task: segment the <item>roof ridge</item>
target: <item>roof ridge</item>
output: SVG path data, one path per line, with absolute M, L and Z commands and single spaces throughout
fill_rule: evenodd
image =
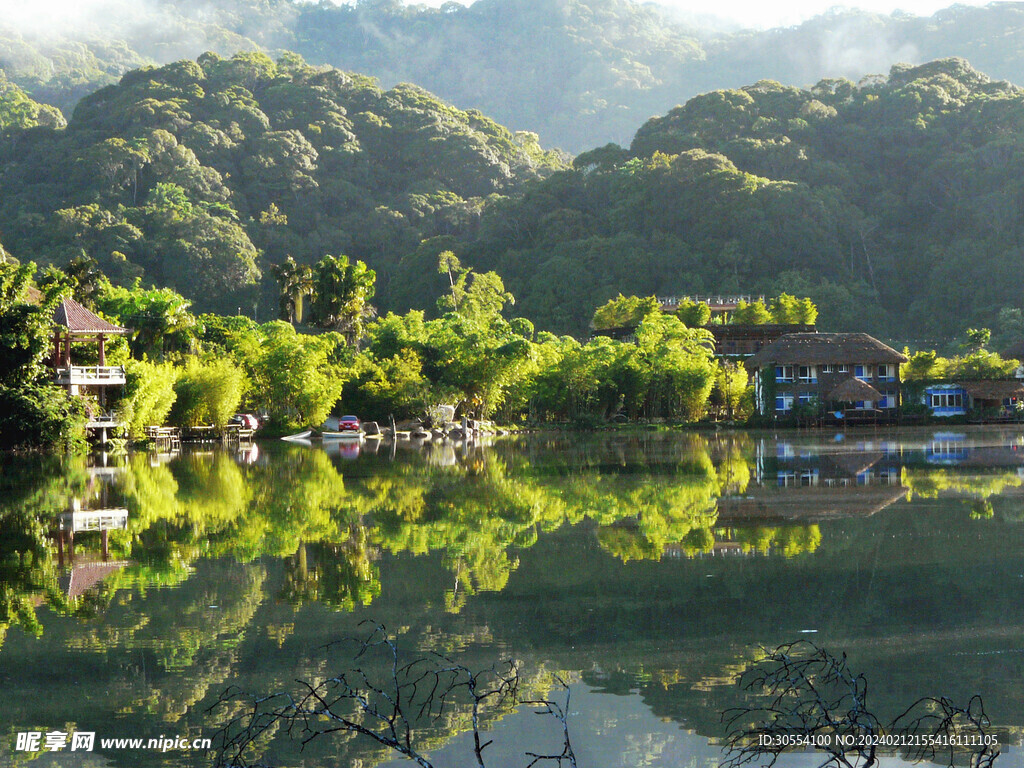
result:
M 900 363 L 908 361 L 904 355 L 864 332 L 838 332 L 834 333 L 796 333 L 784 335 L 746 360 L 746 366 L 751 369 L 772 363 L 827 364 L 839 363 L 854 364 Z
M 56 324 L 67 328 L 70 333 L 87 334 L 98 334 L 102 333 L 117 334 L 128 333 L 128 329 L 111 323 L 85 307 L 71 297 L 62 297 L 53 314 L 53 320 Z

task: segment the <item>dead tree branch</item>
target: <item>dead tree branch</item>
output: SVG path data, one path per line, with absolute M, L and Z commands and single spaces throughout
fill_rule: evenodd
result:
M 370 633 L 362 640 L 339 641 L 353 644 L 352 667 L 322 682 L 298 681 L 297 692 L 252 697 L 235 688 L 227 689 L 210 709 L 227 711 L 229 719 L 217 734 L 215 763 L 216 768 L 254 768 L 265 765 L 259 753 L 267 738 L 280 732 L 300 741 L 302 749 L 312 741 L 331 734 L 348 733 L 363 736 L 410 759 L 421 768 L 434 768 L 431 762 L 418 748 L 415 736 L 418 729 L 439 723 L 446 716 L 468 707 L 470 716 L 474 755 L 477 768 L 486 768 L 484 752 L 493 741 L 483 739 L 485 713 L 522 704 L 540 705 L 563 725 L 564 745 L 562 755 L 543 756 L 527 753 L 533 759 L 529 766 L 546 759 L 576 767 L 567 727 L 568 687 L 565 708 L 552 701 L 522 701 L 519 697 L 519 668 L 510 658 L 478 672 L 439 654 L 411 654 L 401 651 L 383 626 L 370 623 Z
M 743 768 L 752 764 L 774 766 L 782 752 L 814 749 L 822 754 L 821 768 L 871 768 L 878 763 L 880 752 L 901 753 L 911 761 L 933 760 L 953 768 L 967 757 L 971 768 L 990 768 L 999 753 L 998 739 L 993 735 L 980 698 L 975 695 L 964 709 L 945 698 L 922 698 L 915 702 L 889 725 L 885 727 L 867 706 L 867 678 L 850 670 L 845 653 L 837 657 L 807 641 L 796 641 L 765 652 L 765 656 L 746 669 L 737 681 L 751 703 L 727 710 L 722 716 L 728 727 L 724 748 L 728 754 L 722 768 Z
M 527 757 L 533 758 L 526 768 L 531 768 L 540 762 L 551 761 L 555 763 L 561 768 L 563 763 L 573 768 L 577 768 L 576 758 L 572 746 L 569 733 L 568 720 L 571 692 L 567 683 L 560 677 L 556 676 L 556 680 L 565 692 L 565 700 L 563 705 L 553 700 L 528 700 L 521 702 L 526 705 L 539 707 L 534 714 L 553 717 L 560 723 L 562 730 L 562 751 L 557 754 L 544 755 L 531 752 L 526 753 Z
M 916 737 L 906 749 L 907 758 L 914 761 L 926 761 L 953 766 L 957 754 L 969 753 L 969 768 L 991 768 L 1000 753 L 999 740 L 985 711 L 981 697 L 976 695 L 970 699 L 964 708 L 945 697 L 926 697 L 917 701 L 893 722 L 901 731 Z

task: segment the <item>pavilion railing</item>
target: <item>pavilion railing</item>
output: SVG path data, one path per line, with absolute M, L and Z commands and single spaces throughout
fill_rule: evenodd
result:
M 123 366 L 68 366 L 57 369 L 57 382 L 64 385 L 87 385 L 122 384 L 126 383 L 126 374 Z

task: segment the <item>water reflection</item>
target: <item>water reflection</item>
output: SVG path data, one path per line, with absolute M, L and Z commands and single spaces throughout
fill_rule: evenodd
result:
M 364 445 L 356 455 L 315 447 L 263 444 L 240 451 L 185 452 L 171 457 L 134 454 L 104 466 L 41 457 L 3 458 L 0 492 L 0 661 L 9 695 L 0 708 L 6 723 L 60 725 L 83 718 L 81 684 L 104 689 L 93 713 L 106 729 L 130 735 L 169 724 L 202 729 L 204 707 L 229 683 L 266 691 L 325 669 L 317 648 L 367 618 L 385 621 L 416 647 L 462 654 L 486 664 L 499 652 L 524 657 L 543 693 L 544 670 L 577 678 L 595 691 L 638 697 L 647 712 L 707 735 L 717 734 L 718 714 L 735 694 L 729 682 L 757 645 L 791 640 L 802 631 L 849 652 L 884 682 L 881 694 L 891 706 L 925 693 L 971 694 L 982 686 L 1008 728 L 1024 726 L 1024 706 L 1016 701 L 1024 646 L 1024 613 L 1017 596 L 1024 572 L 1021 490 L 1024 480 L 1024 440 L 1018 431 L 963 431 L 854 436 L 719 434 L 541 437 L 483 445 Z M 383 756 L 346 744 L 317 753 L 327 765 Z M 114 764 L 182 764 L 178 758 L 113 756 Z
M 960 498 L 971 517 L 993 517 L 992 498 L 1009 495 L 1024 483 L 1024 447 L 1018 434 L 972 439 L 965 433 L 938 432 L 911 439 L 772 438 L 745 434 L 665 436 L 645 435 L 586 441 L 552 438 L 491 446 L 443 444 L 398 448 L 372 441 L 367 451 L 340 451 L 338 442 L 317 448 L 248 446 L 234 454 L 225 451 L 189 452 L 178 456 L 134 454 L 115 467 L 7 458 L 3 527 L 13 550 L 25 556 L 4 581 L 10 617 L 37 632 L 27 606 L 63 591 L 64 599 L 50 602 L 63 609 L 129 565 L 128 580 L 163 585 L 180 582 L 198 559 L 225 555 L 245 563 L 267 555 L 283 559 L 288 577 L 280 595 L 297 606 L 314 601 L 346 610 L 371 604 L 381 590 L 378 562 L 383 555 L 440 553 L 452 581 L 445 598 L 446 610 L 456 613 L 474 593 L 501 590 L 519 564 L 515 552 L 532 546 L 541 534 L 568 524 L 589 524 L 601 549 L 623 562 L 669 558 L 753 554 L 792 557 L 818 549 L 823 521 L 874 515 L 902 500 Z M 94 561 L 106 565 L 85 574 Z

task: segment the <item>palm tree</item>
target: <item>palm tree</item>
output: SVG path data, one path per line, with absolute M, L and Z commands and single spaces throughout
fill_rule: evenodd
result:
M 369 303 L 375 292 L 375 273 L 361 261 L 350 262 L 347 256 L 334 257 L 327 254 L 316 266 L 313 272 L 314 296 L 314 320 L 320 327 L 341 332 L 350 346 L 357 346 L 362 333 L 363 321 L 375 315 L 375 310 Z
M 307 265 L 298 265 L 292 256 L 288 256 L 282 264 L 273 266 L 272 271 L 280 287 L 280 318 L 293 323 L 301 323 L 304 315 L 304 297 L 313 294 L 312 269 Z

